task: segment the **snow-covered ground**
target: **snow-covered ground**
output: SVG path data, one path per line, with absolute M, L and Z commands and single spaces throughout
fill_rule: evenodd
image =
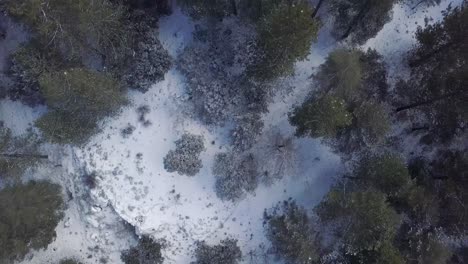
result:
M 340 162 L 338 157 L 332 154 L 316 140 L 306 139 L 298 140 L 299 169 L 297 175 L 292 175 L 269 187 L 261 186 L 255 193 L 236 203 L 224 202 L 218 199 L 214 191 L 214 177 L 211 172 L 214 155 L 226 149 L 228 145 L 227 136 L 229 132 L 227 128 L 209 128 L 191 118 L 184 111 L 185 86 L 183 76 L 173 69 L 166 74 L 165 80 L 157 84 L 146 94 L 136 93 L 129 94 L 134 106 L 125 109 L 119 117 L 106 123 L 104 131 L 79 153 L 80 159 L 87 164 L 88 169 L 97 170 L 100 179 L 99 187 L 122 218 L 136 226 L 139 233 L 166 239 L 170 246 L 165 253 L 168 263 L 188 263 L 192 256 L 191 252 L 197 240 L 204 240 L 210 243 L 216 243 L 223 238 L 232 237 L 239 239 L 239 243 L 245 253 L 265 242 L 262 223 L 263 210 L 291 197 L 300 199 L 307 197 L 307 204 L 313 206 L 326 191 L 334 176 L 340 169 Z M 169 150 L 174 149 L 174 142 L 185 132 L 204 136 L 207 149 L 202 155 L 203 169 L 194 177 L 181 176 L 176 173 L 168 173 L 163 166 L 163 159 Z M 188 21 L 179 11 L 170 17 L 162 20 L 160 24 L 160 39 L 173 56 L 185 45 L 189 44 L 191 27 Z M 286 115 L 291 105 L 287 103 L 294 95 L 287 98 L 279 98 L 272 106 L 272 111 L 266 116 L 268 129 L 279 128 L 289 134 L 293 132 L 286 119 Z M 314 52 L 306 66 L 308 70 L 296 76 L 302 88 L 307 89 L 307 80 L 312 70 L 311 65 L 323 61 L 323 55 L 318 55 Z M 136 108 L 142 105 L 149 105 L 152 111 L 145 117 L 153 124 L 147 128 L 139 123 Z M 136 129 L 130 137 L 123 139 L 119 130 L 131 123 Z
M 184 110 L 187 103 L 184 77 L 174 68 L 166 74 L 164 82 L 156 83 L 148 93 L 128 92 L 132 104 L 118 115 L 103 122 L 103 131 L 81 149 L 48 145 L 43 150 L 52 156 L 50 163 L 38 168 L 31 177 L 48 172 L 51 179 L 62 184 L 69 195 L 70 200 L 65 219 L 58 227 L 56 241 L 45 250 L 33 253 L 24 263 L 52 263 L 61 257 L 76 256 L 84 263 L 98 263 L 103 256 L 111 263 L 120 263 L 119 252 L 136 242 L 118 219 L 121 218 L 136 227 L 138 233 L 166 239 L 169 245 L 165 251 L 167 263 L 190 263 L 195 240 L 203 240 L 213 244 L 226 237 L 236 237 L 248 261 L 248 251 L 257 249 L 262 244 L 268 245 L 263 233 L 262 218 L 264 210 L 289 197 L 294 198 L 309 209 L 317 203 L 343 168 L 339 158 L 317 140 L 307 139 L 295 139 L 297 147 L 298 167 L 293 174 L 270 186 L 260 185 L 254 194 L 250 194 L 237 203 L 223 202 L 217 198 L 214 192 L 214 177 L 211 171 L 214 154 L 228 149 L 228 128 L 207 127 L 190 117 Z M 295 76 L 280 80 L 294 89 L 285 94 L 278 94 L 269 107 L 269 113 L 264 116 L 265 130 L 280 130 L 283 134 L 292 135 L 293 129 L 287 121 L 287 114 L 293 105 L 300 103 L 312 88 L 310 76 L 336 45 L 325 27 L 320 33 L 318 41 L 311 48 L 311 54 L 306 61 L 297 63 Z M 431 16 L 436 20 L 441 18 L 440 11 L 455 1 L 445 1 L 438 7 L 410 11 L 408 7 L 398 5 L 394 6 L 394 17 L 375 38 L 371 39 L 363 48 L 374 48 L 384 55 L 392 77 L 401 70 L 403 57 L 414 43 L 414 33 L 418 25 L 424 25 L 424 16 Z M 163 158 L 174 146 L 174 142 L 185 132 L 203 135 L 207 149 L 202 155 L 203 168 L 194 178 L 166 172 L 163 167 Z M 174 58 L 190 40 L 194 24 L 177 9 L 172 15 L 160 21 L 159 38 Z M 0 105 L 0 117 L 17 135 L 25 130 L 43 110 L 25 107 L 19 103 L 3 100 Z M 88 194 L 82 183 L 83 168 L 98 173 L 98 186 Z M 146 127 L 138 121 L 137 107 L 147 104 L 152 111 L 145 116 L 152 124 Z M 137 128 L 128 138 L 122 137 L 121 132 L 129 123 Z

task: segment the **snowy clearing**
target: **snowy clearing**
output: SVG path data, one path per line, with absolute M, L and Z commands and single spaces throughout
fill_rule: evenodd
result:
M 296 138 L 298 165 L 294 174 L 284 178 L 270 186 L 260 185 L 254 194 L 247 194 L 245 198 L 235 203 L 220 201 L 214 191 L 214 177 L 211 170 L 215 154 L 229 150 L 229 127 L 207 127 L 192 118 L 192 114 L 186 111 L 187 97 L 184 77 L 173 67 L 166 75 L 164 80 L 154 85 L 147 93 L 129 92 L 131 104 L 118 115 L 103 122 L 102 132 L 81 148 L 61 147 L 47 144 L 43 149 L 52 157 L 50 161 L 31 173 L 30 178 L 47 178 L 60 183 L 71 197 L 64 220 L 59 224 L 56 241 L 43 251 L 31 253 L 23 263 L 51 263 L 60 257 L 71 256 L 79 257 L 83 263 L 98 263 L 102 257 L 113 263 L 120 263 L 120 252 L 136 242 L 129 229 L 122 223 L 122 219 L 134 226 L 139 234 L 148 234 L 156 238 L 166 239 L 169 245 L 164 253 L 167 263 L 190 263 L 196 240 L 204 240 L 210 244 L 218 242 L 227 237 L 237 238 L 245 256 L 244 261 L 249 262 L 249 252 L 268 244 L 263 231 L 263 211 L 281 201 L 293 197 L 309 210 L 320 200 L 334 180 L 344 169 L 339 158 L 317 140 Z M 443 1 L 441 5 L 423 10 L 410 11 L 406 6 L 396 5 L 393 10 L 393 18 L 375 38 L 369 40 L 362 48 L 374 48 L 385 57 L 391 79 L 402 70 L 403 56 L 415 42 L 414 33 L 419 25 L 424 25 L 425 17 L 433 17 L 432 22 L 441 19 L 441 10 L 461 1 Z M 265 131 L 278 130 L 288 137 L 294 132 L 287 120 L 287 115 L 293 105 L 300 103 L 310 91 L 310 77 L 327 56 L 337 45 L 324 26 L 320 33 L 318 41 L 311 46 L 311 54 L 306 61 L 296 63 L 296 75 L 278 80 L 294 88 L 287 93 L 277 95 L 269 107 L 269 113 L 263 116 Z M 195 177 L 189 177 L 167 172 L 163 165 L 163 158 L 174 146 L 174 141 L 186 132 L 204 136 L 206 151 L 201 154 L 203 167 Z M 175 59 L 182 49 L 191 41 L 194 23 L 177 8 L 172 15 L 161 19 L 159 26 L 159 40 Z M 0 104 L 0 119 L 16 134 L 22 134 L 45 109 L 32 109 L 17 102 L 2 100 Z M 89 194 L 83 185 L 82 174 L 97 172 L 97 186 Z M 137 108 L 144 105 L 149 106 L 150 111 L 145 117 L 151 124 L 139 122 Z M 136 127 L 129 137 L 122 137 L 121 130 L 130 125 Z M 50 177 L 36 176 L 48 172 Z

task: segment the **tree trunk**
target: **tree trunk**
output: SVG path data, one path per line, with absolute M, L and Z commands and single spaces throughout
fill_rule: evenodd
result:
M 238 14 L 237 6 L 236 1 L 237 0 L 230 0 L 231 6 L 232 11 L 235 16 L 239 15 Z
M 33 158 L 44 159 L 48 159 L 48 155 L 34 154 L 16 154 L 18 153 L 12 154 L 0 153 L 1 158 L 2 157 L 11 158 Z
M 341 40 L 343 40 L 347 38 L 354 29 L 354 28 L 365 15 L 366 15 L 370 8 L 370 0 L 367 0 L 359 12 L 354 18 L 346 31 L 341 38 Z
M 448 49 L 455 43 L 453 42 L 449 42 L 434 50 L 424 55 L 419 58 L 412 60 L 409 62 L 409 66 L 412 68 L 416 67 L 421 65 L 431 58 L 439 53 Z
M 311 17 L 313 19 L 315 18 L 317 14 L 323 3 L 324 2 L 326 1 L 324 0 L 320 0 L 315 8 L 313 13 Z
M 460 93 L 452 93 L 448 94 L 427 100 L 414 103 L 404 106 L 396 108 L 395 111 L 397 113 L 406 110 L 414 108 L 425 105 L 428 105 L 438 101 L 441 101 L 456 95 Z
M 423 130 L 428 130 L 429 128 L 429 126 L 422 126 L 418 127 L 414 127 L 410 130 L 413 132 Z

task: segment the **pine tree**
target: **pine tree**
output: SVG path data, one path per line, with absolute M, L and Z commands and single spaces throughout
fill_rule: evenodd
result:
M 97 129 L 97 122 L 102 118 L 116 111 L 120 106 L 126 102 L 123 92 L 118 82 L 108 75 L 92 71 L 82 68 L 74 68 L 69 70 L 43 74 L 40 79 L 40 88 L 48 106 L 51 110 L 37 121 L 36 124 L 41 130 L 46 138 L 57 143 L 69 143 L 80 144 L 86 142 L 89 137 L 95 133 Z
M 6 0 L 6 7 L 10 14 L 20 18 L 37 32 L 42 45 L 47 46 L 52 45 L 66 57 L 70 58 L 83 56 L 85 52 L 94 52 L 102 56 L 107 59 L 115 59 L 123 54 L 118 49 L 128 45 L 130 39 L 129 30 L 125 23 L 127 14 L 122 5 L 114 4 L 107 0 L 48 0 L 44 5 L 44 1 L 32 0 L 25 0 L 21 1 L 11 0 Z
M 290 200 L 279 204 L 271 210 L 264 213 L 264 217 L 266 236 L 271 242 L 273 251 L 277 256 L 285 259 L 289 263 L 311 264 L 316 262 L 319 258 L 318 248 L 315 242 L 315 236 L 311 226 L 310 220 L 304 208 L 297 205 L 295 201 Z
M 319 99 L 311 99 L 307 101 L 300 107 L 294 110 L 289 119 L 292 125 L 296 126 L 296 134 L 299 136 L 322 137 L 330 138 L 335 137 L 339 130 L 340 129 L 345 127 L 351 125 L 352 119 L 351 114 L 346 109 L 345 101 L 332 96 L 326 96 Z
M 314 80 L 319 87 L 319 93 L 324 94 L 331 94 L 348 102 L 359 96 L 362 87 L 364 70 L 361 61 L 362 52 L 356 50 L 336 49 L 329 54 L 324 64 L 321 65 L 318 72 L 314 76 Z
M 436 136 L 435 138 L 443 142 L 449 141 L 455 136 L 465 130 L 465 121 L 468 116 L 468 108 L 466 102 L 468 98 L 468 92 L 466 88 L 468 84 L 468 45 L 468 33 L 466 25 L 468 24 L 468 4 L 465 0 L 461 7 L 457 7 L 446 14 L 443 21 L 429 26 L 424 29 L 420 28 L 416 35 L 418 43 L 410 59 L 411 75 L 409 81 L 400 83 L 397 92 L 399 100 L 396 112 L 405 111 L 410 114 L 421 116 L 419 112 L 423 114 L 424 127 L 426 131 Z
M 383 142 L 390 127 L 389 116 L 382 102 L 386 99 L 388 87 L 386 70 L 381 56 L 375 50 L 369 50 L 365 52 L 358 50 L 337 49 L 330 54 L 314 76 L 314 91 L 310 97 L 320 99 L 310 99 L 300 107 L 295 109 L 290 120 L 292 125 L 297 126 L 298 135 L 303 135 L 305 131 L 319 131 L 318 125 L 333 133 L 309 133 L 309 136 L 316 137 L 325 136 L 326 141 L 338 152 L 349 155 L 354 152 L 359 152 L 367 148 L 377 146 Z M 341 103 L 339 108 L 329 108 L 327 103 L 328 97 Z M 340 113 L 346 117 L 340 125 L 333 125 L 335 118 L 340 117 Z M 321 121 L 315 124 L 312 120 Z M 331 131 L 329 127 L 335 127 Z
M 11 186 L 3 188 L 0 192 L 0 245 L 2 249 L 0 252 L 0 263 L 12 263 L 16 260 L 22 260 L 25 255 L 31 250 L 37 250 L 46 248 L 54 239 L 56 235 L 55 229 L 63 216 L 64 205 L 60 186 L 46 182 L 28 182 L 30 183 Z
M 360 45 L 364 44 L 367 40 L 375 36 L 391 18 L 391 11 L 394 4 L 398 0 L 331 0 L 329 4 L 330 10 L 335 18 L 335 20 L 333 32 L 339 40 L 348 39 L 352 42 Z
M 342 187 L 332 189 L 315 209 L 318 216 L 323 223 L 335 223 L 336 232 L 341 235 L 343 239 L 345 250 L 352 256 L 367 259 L 362 263 L 375 263 L 375 254 L 391 243 L 395 236 L 400 222 L 400 217 L 389 205 L 385 194 L 377 191 L 348 191 Z
M 312 42 L 316 39 L 319 28 L 319 22 L 311 17 L 314 9 L 305 1 L 299 1 L 298 3 L 290 4 L 289 3 L 279 4 L 257 22 L 258 32 L 258 41 L 257 45 L 263 53 L 258 60 L 250 69 L 251 74 L 260 79 L 266 80 L 293 73 L 294 68 L 294 63 L 299 60 L 304 60 L 309 54 Z
M 364 158 L 360 161 L 353 174 L 353 175 L 364 188 L 374 188 L 380 191 L 390 197 L 397 197 L 406 191 L 411 185 L 411 179 L 405 163 L 402 158 L 394 154 L 388 153 L 377 155 L 372 155 Z

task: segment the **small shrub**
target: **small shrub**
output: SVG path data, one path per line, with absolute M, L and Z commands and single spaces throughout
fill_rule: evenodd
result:
M 77 260 L 73 258 L 66 258 L 68 259 L 64 259 L 59 262 L 59 264 L 83 264 Z
M 195 251 L 195 255 L 196 261 L 190 264 L 235 264 L 239 263 L 242 258 L 242 252 L 237 244 L 237 240 L 233 239 L 225 239 L 220 242 L 220 244 L 212 246 L 209 245 L 204 242 L 198 242 L 197 247 Z
M 176 150 L 171 150 L 164 158 L 164 168 L 169 172 L 178 172 L 180 175 L 195 176 L 199 171 L 202 167 L 202 162 L 199 157 L 201 153 L 205 150 L 204 144 L 204 140 L 203 136 L 199 136 L 190 134 L 184 134 L 180 139 L 175 142 L 176 146 Z

